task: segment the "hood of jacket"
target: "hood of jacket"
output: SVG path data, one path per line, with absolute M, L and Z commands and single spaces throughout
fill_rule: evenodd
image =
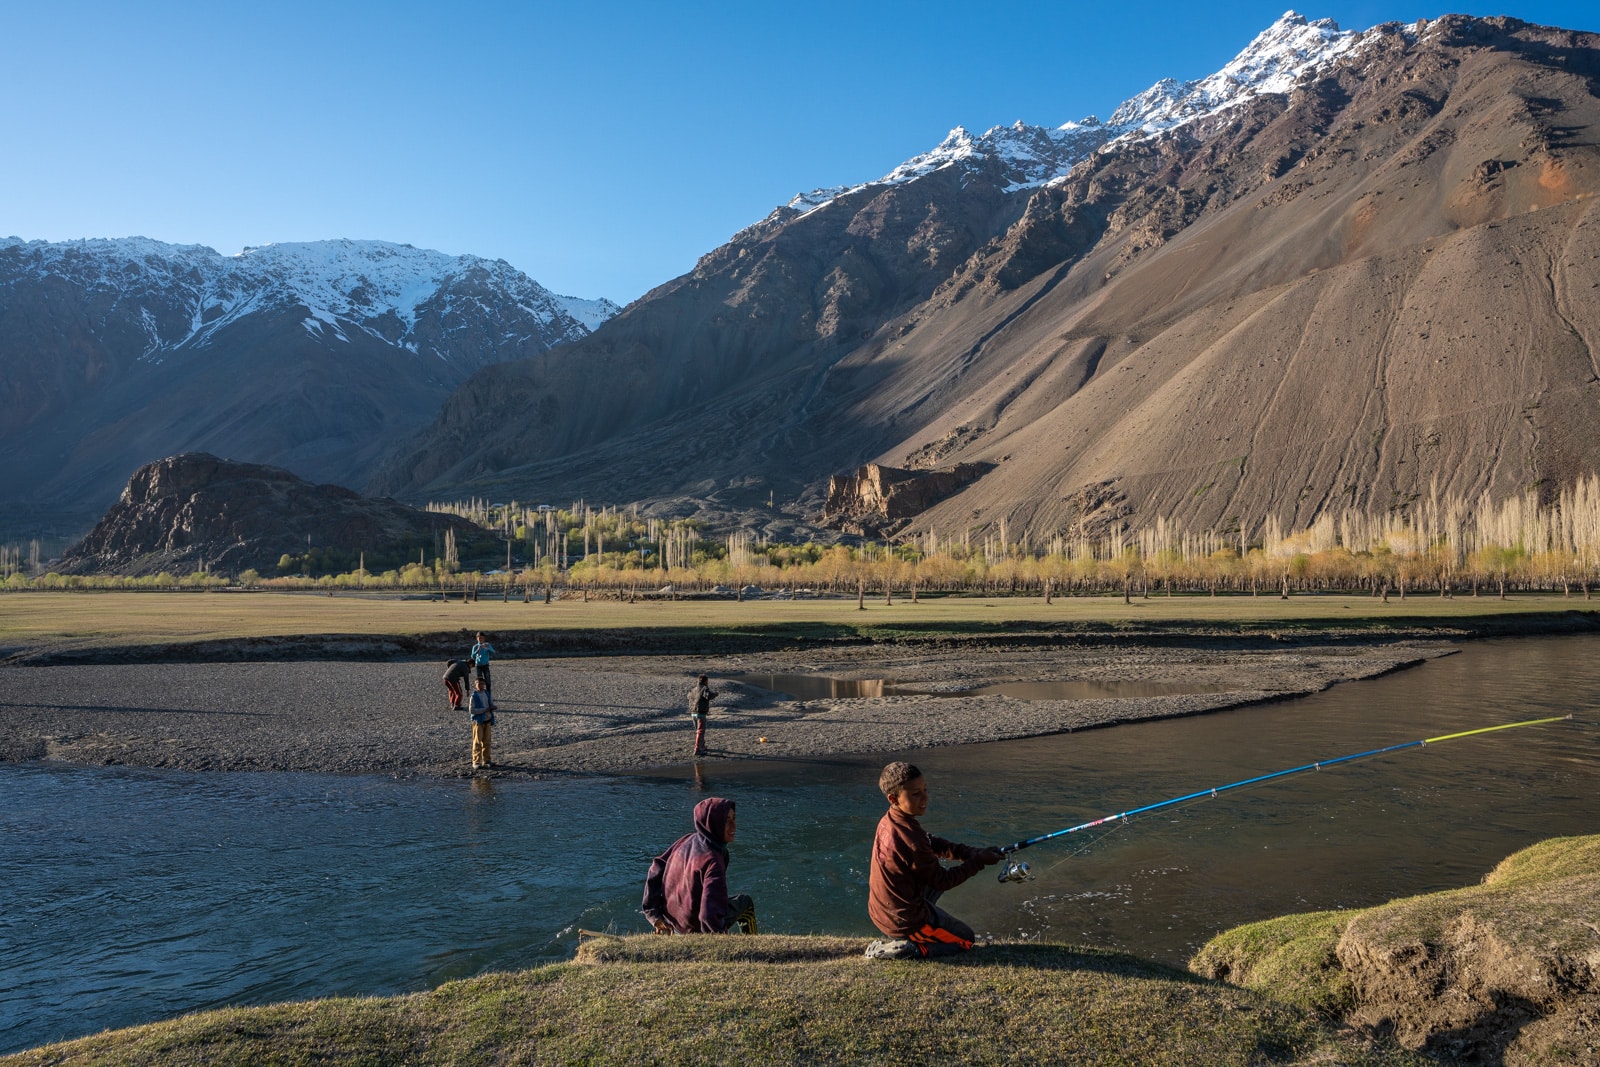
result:
M 718 797 L 712 797 L 699 802 L 694 809 L 693 818 L 695 829 L 706 837 L 712 844 L 721 849 L 725 847 L 727 823 L 735 808 L 733 801 Z

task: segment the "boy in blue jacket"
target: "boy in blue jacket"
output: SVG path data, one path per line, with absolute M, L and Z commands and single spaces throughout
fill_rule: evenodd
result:
M 480 632 L 476 636 L 476 643 L 471 647 L 469 656 L 475 668 L 477 680 L 485 690 L 493 691 L 490 673 L 490 662 L 495 650 L 487 641 L 484 634 Z
M 482 678 L 476 680 L 469 708 L 472 725 L 472 769 L 483 767 L 492 768 L 491 751 L 491 730 L 495 720 L 495 706 Z

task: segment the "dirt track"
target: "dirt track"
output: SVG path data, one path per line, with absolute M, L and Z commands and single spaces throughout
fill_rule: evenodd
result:
M 1274 647 L 1271 642 L 1229 642 L 1223 647 L 1013 647 L 974 641 L 939 647 L 862 646 L 793 652 L 728 655 L 690 663 L 679 657 L 599 657 L 497 661 L 493 668 L 499 714 L 494 739 L 497 774 L 514 776 L 633 770 L 688 761 L 692 732 L 684 706 L 694 672 L 707 671 L 724 695 L 714 706 L 708 733 L 710 759 L 759 756 L 787 758 L 902 750 L 1033 736 L 1120 722 L 1194 713 L 1320 690 L 1338 681 L 1365 678 L 1452 651 L 1441 642 L 1378 642 L 1366 645 Z M 469 731 L 465 714 L 447 710 L 439 662 L 322 662 L 73 665 L 9 668 L 0 713 L 0 761 L 49 760 L 209 770 L 294 770 L 446 776 L 467 774 Z M 1030 701 L 996 696 L 791 700 L 727 677 L 740 672 L 822 672 L 839 677 L 894 678 L 943 692 L 1006 680 L 1104 680 L 1183 682 L 1195 688 L 1224 688 L 1228 691 L 1116 700 Z

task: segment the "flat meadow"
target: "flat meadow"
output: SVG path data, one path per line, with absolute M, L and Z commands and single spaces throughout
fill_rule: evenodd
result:
M 489 598 L 466 603 L 412 595 L 304 592 L 30 592 L 0 594 L 0 656 L 55 649 L 125 648 L 223 640 L 327 635 L 404 636 L 458 631 L 519 632 L 644 631 L 782 635 L 875 639 L 946 634 L 991 635 L 1005 632 L 1191 630 L 1203 632 L 1454 629 L 1511 633 L 1549 629 L 1548 615 L 1597 611 L 1592 601 L 1553 594 L 1525 594 L 1509 598 L 1414 596 L 1404 598 L 1319 594 L 1243 596 L 1155 595 L 1124 601 L 1121 595 L 1036 597 L 936 596 L 866 599 L 862 608 L 854 597 L 781 599 L 583 599 L 572 595 L 549 603 Z

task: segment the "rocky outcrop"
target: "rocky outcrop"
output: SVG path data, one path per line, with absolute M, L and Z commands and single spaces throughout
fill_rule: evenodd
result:
M 869 462 L 850 475 L 835 475 L 830 480 L 822 521 L 825 526 L 865 536 L 885 536 L 904 526 L 907 521 L 975 481 L 992 468 L 992 464 L 966 463 L 943 469 L 909 470 Z
M 58 568 L 62 573 L 185 574 L 204 568 L 216 573 L 235 574 L 250 568 L 271 576 L 283 555 L 326 561 L 325 569 L 353 569 L 363 553 L 369 570 L 395 566 L 424 554 L 430 560 L 439 555 L 444 534 L 452 531 L 462 556 L 493 542 L 493 535 L 460 517 L 418 510 L 389 499 L 371 499 L 336 485 L 313 485 L 280 468 L 232 462 L 204 453 L 188 453 L 149 463 L 134 473 L 120 499 L 86 537 L 67 552 Z
M 1338 960 L 1353 984 L 1357 1007 L 1348 1020 L 1371 1030 L 1392 1032 L 1402 1044 L 1460 1060 L 1513 1063 L 1561 1062 L 1561 1051 L 1577 1054 L 1566 1062 L 1600 1062 L 1600 929 L 1594 924 L 1600 897 L 1600 838 L 1551 840 L 1508 858 L 1486 877 L 1482 886 L 1392 903 L 1352 917 L 1337 945 Z
M 1600 1063 L 1600 928 L 1595 925 L 1595 907 L 1600 898 L 1600 836 L 1550 839 L 1508 857 L 1477 886 L 1408 898 L 1370 909 L 1284 917 L 1224 932 L 1204 947 L 1191 963 L 1192 970 L 1313 1007 L 1362 1029 L 1452 1062 L 1521 1064 Z

